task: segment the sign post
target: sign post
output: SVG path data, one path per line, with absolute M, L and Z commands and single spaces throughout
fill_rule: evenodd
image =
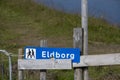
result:
M 23 80 L 24 79 L 23 70 L 19 70 L 18 73 L 18 80 Z M 22 53 L 22 49 L 19 49 L 19 51 L 18 56 L 19 54 L 18 59 L 22 59 L 22 55 L 21 57 Z
M 82 35 L 84 34 L 82 34 L 83 32 L 82 28 L 74 28 L 73 33 L 73 47 L 76 48 L 80 48 L 81 49 L 80 53 L 81 51 L 81 54 L 80 55 L 82 55 L 82 49 L 83 45 L 82 43 L 83 37 Z M 83 77 L 82 72 L 82 68 L 78 67 L 74 67 L 73 65 L 74 69 L 74 80 L 82 80 L 82 75 Z M 79 57 L 80 57 L 80 56 L 79 56 Z
M 40 70 L 40 80 L 46 80 L 47 72 L 45 69 L 44 70 Z M 41 40 L 40 42 L 40 46 L 43 47 L 47 47 L 47 40 Z

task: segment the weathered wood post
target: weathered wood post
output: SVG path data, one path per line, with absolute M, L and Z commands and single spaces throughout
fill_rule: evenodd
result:
M 40 70 L 40 80 L 46 80 L 46 75 L 47 71 L 45 70 Z M 40 47 L 47 47 L 47 40 L 41 40 L 40 43 Z
M 82 28 L 74 28 L 73 33 L 73 47 L 76 48 L 80 48 L 81 52 L 81 56 L 82 54 L 82 46 L 83 48 L 82 43 L 82 39 L 83 41 L 82 35 L 83 37 L 82 32 Z M 75 67 L 74 70 L 74 80 L 83 80 L 83 75 L 82 68 L 78 67 Z
M 88 5 L 87 7 L 88 3 L 87 5 L 87 0 L 82 0 L 81 4 L 81 8 L 82 12 L 81 10 L 82 14 L 82 23 L 83 33 L 84 31 L 83 36 L 83 55 L 88 55 Z M 84 72 L 84 80 L 88 80 L 88 67 L 84 67 L 83 74 Z
M 23 80 L 24 79 L 23 70 L 19 70 L 18 73 L 18 80 Z M 19 49 L 18 52 L 18 59 L 22 59 L 22 49 Z

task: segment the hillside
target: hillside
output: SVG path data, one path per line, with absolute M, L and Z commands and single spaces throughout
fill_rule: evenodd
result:
M 79 15 L 72 14 L 68 14 L 61 12 L 53 10 L 55 9 L 50 9 L 42 5 L 37 4 L 35 3 L 31 0 L 22 0 L 18 1 L 14 0 L 0 0 L 0 43 L 0 49 L 4 49 L 8 50 L 12 52 L 16 52 L 18 48 L 31 45 L 34 46 L 39 46 L 39 41 L 42 39 L 47 39 L 50 47 L 72 47 L 72 38 L 73 28 L 82 26 L 81 25 L 81 19 Z M 114 49 L 119 48 L 120 40 L 120 29 L 115 26 L 108 24 L 105 20 L 101 19 L 93 18 L 94 17 L 89 17 L 89 39 L 90 49 L 94 49 L 94 45 L 99 47 L 99 45 L 102 46 L 106 47 L 108 44 L 110 47 L 110 48 L 114 46 L 112 45 L 116 45 Z
M 44 39 L 48 40 L 48 46 L 51 47 L 72 47 L 73 45 L 73 28 L 82 26 L 81 25 L 81 19 L 80 15 L 70 14 L 65 13 L 57 11 L 53 10 L 55 9 L 50 9 L 42 5 L 37 4 L 35 3 L 31 0 L 0 0 L 0 49 L 4 49 L 14 54 L 17 54 L 19 48 L 23 48 L 26 46 L 39 46 L 41 41 L 39 40 Z M 120 52 L 120 30 L 117 26 L 111 25 L 104 20 L 105 19 L 101 19 L 90 17 L 89 18 L 88 24 L 89 42 L 89 54 L 98 54 L 105 53 Z M 120 71 L 119 66 L 115 66 L 111 68 L 110 66 L 106 67 L 90 67 L 89 69 L 91 80 L 92 80 L 92 78 L 95 80 L 103 80 L 100 78 L 104 78 L 105 75 L 111 76 L 111 72 L 112 70 L 112 75 L 115 74 L 119 74 Z M 49 79 L 47 80 L 73 80 L 74 76 L 73 75 L 73 70 L 68 71 L 64 70 L 56 71 L 58 70 L 50 71 L 49 69 L 48 73 Z M 35 80 L 39 80 L 39 70 L 37 71 L 28 71 L 30 72 L 24 71 L 24 72 L 26 80 Z M 16 57 L 12 57 L 13 71 L 13 80 L 17 80 L 17 59 Z M 0 54 L 0 58 L 5 59 L 1 56 Z M 6 74 L 5 76 L 6 80 L 7 80 Z M 1 80 L 1 75 L 0 78 Z

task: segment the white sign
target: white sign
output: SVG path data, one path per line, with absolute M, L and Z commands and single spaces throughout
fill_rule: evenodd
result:
M 28 59 L 36 59 L 36 49 L 34 48 L 26 48 L 25 53 L 26 53 L 25 58 Z

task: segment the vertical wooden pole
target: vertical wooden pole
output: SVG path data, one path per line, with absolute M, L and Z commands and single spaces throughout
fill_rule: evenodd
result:
M 46 75 L 47 71 L 45 70 L 40 70 L 40 80 L 46 80 Z M 47 47 L 47 41 L 45 40 L 41 40 L 40 43 L 40 47 Z
M 23 70 L 19 70 L 18 73 L 18 80 L 23 80 L 24 79 Z M 18 52 L 18 59 L 22 59 L 22 49 L 19 49 Z
M 80 48 L 81 52 L 82 53 L 82 39 L 83 41 L 82 36 L 82 28 L 74 28 L 73 33 L 74 31 L 73 36 L 73 47 L 76 48 Z M 83 80 L 83 77 L 82 68 L 77 67 L 79 68 L 74 68 L 74 80 Z M 82 55 L 82 54 L 81 54 L 81 55 Z
M 84 32 L 83 35 L 83 55 L 87 55 L 88 53 L 88 5 L 87 7 L 88 3 L 87 5 L 87 0 L 82 0 L 81 4 L 82 2 L 81 6 L 82 10 L 81 8 L 82 12 L 81 10 L 82 14 L 82 27 Z M 84 80 L 88 80 L 88 67 L 85 67 L 83 71 L 84 75 Z
M 83 54 L 86 55 L 88 54 L 88 19 L 87 12 L 88 14 L 87 4 L 87 0 L 82 0 L 82 23 L 83 33 L 84 31 L 83 36 Z

